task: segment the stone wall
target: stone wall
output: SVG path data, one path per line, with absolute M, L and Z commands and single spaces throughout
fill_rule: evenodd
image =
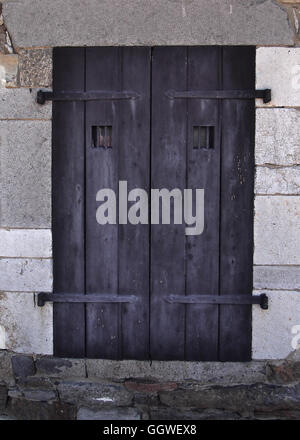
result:
M 37 87 L 46 87 L 51 85 L 52 73 L 52 49 L 29 49 L 12 47 L 6 44 L 11 40 L 1 14 L 0 39 L 0 180 L 1 189 L 0 210 L 0 349 L 10 348 L 18 352 L 51 354 L 53 350 L 53 335 L 52 306 L 48 304 L 42 308 L 36 306 L 35 291 L 52 291 L 52 247 L 51 224 L 51 103 L 41 107 L 35 103 Z
M 255 44 L 266 45 L 290 45 L 294 43 L 295 34 L 288 19 L 285 7 L 281 7 L 279 2 L 272 0 L 201 0 L 100 0 L 41 0 L 4 1 L 4 17 L 15 47 L 29 47 L 125 45 L 209 45 L 218 44 L 227 45 Z
M 51 103 L 39 107 L 35 102 L 36 90 L 40 87 L 51 87 L 52 69 L 52 47 L 71 45 L 140 45 L 247 44 L 257 46 L 257 88 L 272 88 L 272 103 L 265 105 L 257 100 L 256 119 L 256 153 L 254 287 L 256 293 L 267 292 L 270 298 L 270 307 L 267 312 L 253 306 L 253 359 L 283 358 L 291 351 L 292 327 L 300 324 L 300 62 L 299 17 L 300 1 L 250 0 L 216 0 L 212 1 L 168 0 L 128 0 L 126 7 L 118 0 L 84 0 L 55 0 L 51 2 L 44 0 L 3 0 L 3 14 L 0 19 L 0 163 L 0 347 L 23 353 L 52 354 L 52 306 L 36 307 L 35 292 L 52 290 L 51 229 Z
M 44 356 L 26 356 L 0 350 L 0 418 L 39 420 L 62 420 L 66 419 L 89 420 L 204 420 L 298 419 L 300 418 L 300 360 L 299 351 L 283 361 L 253 361 L 249 363 L 224 363 L 166 362 L 122 361 L 71 359 L 60 359 Z
M 261 309 L 253 308 L 253 358 L 278 358 L 286 356 L 291 349 L 292 327 L 300 324 L 300 167 L 300 47 L 259 47 L 256 53 L 256 88 L 272 88 L 272 100 L 270 104 L 263 105 L 261 101 L 257 101 L 256 118 L 256 152 L 255 211 L 254 242 L 255 246 L 254 257 L 254 287 L 258 294 L 262 291 L 267 292 L 270 299 L 270 307 L 267 313 L 262 313 Z

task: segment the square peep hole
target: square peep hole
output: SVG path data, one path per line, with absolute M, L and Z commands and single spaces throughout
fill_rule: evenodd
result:
M 112 148 L 112 126 L 92 126 L 92 147 L 95 148 L 106 148 L 104 149 Z
M 193 149 L 213 149 L 214 147 L 214 126 L 194 126 L 193 129 Z

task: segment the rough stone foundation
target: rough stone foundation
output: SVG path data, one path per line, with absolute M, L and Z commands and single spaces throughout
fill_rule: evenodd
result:
M 299 350 L 283 361 L 254 361 L 247 363 L 224 363 L 168 362 L 122 361 L 71 359 L 54 358 L 49 356 L 37 356 L 21 355 L 6 351 L 0 351 L 0 418 L 15 418 L 25 420 L 66 419 L 89 420 L 93 419 L 102 420 L 154 420 L 241 419 L 300 419 L 300 354 Z

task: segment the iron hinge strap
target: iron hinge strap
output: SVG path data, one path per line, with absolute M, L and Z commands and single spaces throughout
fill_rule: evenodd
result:
M 240 305 L 259 304 L 262 309 L 268 309 L 268 298 L 266 294 L 262 294 L 257 296 L 243 295 L 169 295 L 163 298 L 165 301 L 171 304 L 177 303 L 186 304 L 209 304 Z M 140 299 L 134 295 L 121 295 L 99 294 L 85 294 L 87 295 L 71 293 L 50 293 L 42 292 L 38 294 L 38 306 L 44 306 L 46 302 L 61 303 L 135 303 Z
M 242 305 L 247 305 L 258 304 L 262 309 L 267 310 L 268 308 L 268 296 L 265 294 L 250 296 L 252 295 L 185 295 L 170 295 L 164 298 L 166 302 L 173 304 L 173 303 L 192 304 L 207 304 Z
M 37 93 L 37 97 L 36 99 L 38 104 L 43 104 L 47 101 L 86 101 L 109 100 L 130 100 L 139 98 L 140 96 L 137 92 L 131 91 L 91 91 L 87 92 L 65 91 L 59 91 L 57 92 L 40 90 Z
M 262 99 L 265 104 L 271 101 L 271 89 L 260 89 L 254 90 L 249 90 L 203 90 L 181 91 L 169 90 L 164 94 L 170 99 L 253 99 L 257 98 Z
M 58 293 L 52 293 L 42 292 L 37 294 L 37 302 L 38 306 L 44 306 L 46 302 L 61 303 L 134 303 L 138 301 L 138 297 L 134 295 L 121 295 L 99 294 Z

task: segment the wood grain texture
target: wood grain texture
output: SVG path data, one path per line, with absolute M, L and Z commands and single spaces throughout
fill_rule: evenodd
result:
M 149 308 L 149 225 L 97 225 L 95 214 L 99 203 L 95 201 L 98 189 L 107 188 L 113 189 L 118 196 L 118 182 L 123 180 L 128 182 L 128 190 L 135 188 L 143 188 L 147 190 L 149 186 L 149 124 L 150 106 L 149 98 L 150 88 L 150 48 L 88 48 L 86 55 L 86 90 L 119 91 L 132 88 L 141 95 L 141 99 L 136 100 L 87 102 L 86 107 L 86 133 L 87 137 L 86 154 L 86 285 L 87 293 L 109 292 L 113 295 L 136 295 L 140 298 L 137 303 L 124 305 L 118 304 L 87 305 L 87 356 L 109 358 L 147 358 L 149 351 L 149 324 L 148 320 Z M 91 128 L 92 126 L 107 125 L 112 126 L 112 149 L 91 148 Z
M 122 88 L 135 90 L 140 95 L 140 99 L 120 102 L 118 106 L 118 122 L 120 127 L 117 145 L 119 156 L 119 181 L 127 180 L 128 185 L 128 191 L 137 188 L 145 189 L 149 195 L 150 179 L 150 73 L 151 48 L 124 48 L 122 52 Z M 119 224 L 119 252 L 118 256 L 119 274 L 119 295 L 125 295 L 129 291 L 138 297 L 139 301 L 133 304 L 125 304 L 120 307 L 120 314 L 119 331 L 122 338 L 121 357 L 128 359 L 149 359 L 149 229 L 149 225 L 143 224 L 133 225 L 129 223 L 127 225 Z M 128 206 L 133 206 L 131 201 Z
M 151 173 L 151 187 L 159 189 L 164 188 L 171 190 L 178 187 L 182 192 L 186 184 L 186 143 L 187 135 L 186 114 L 186 100 L 171 101 L 163 94 L 168 88 L 175 89 L 185 89 L 187 78 L 186 62 L 187 58 L 187 49 L 183 47 L 168 48 L 164 47 L 157 47 L 153 49 L 152 66 L 152 114 Z M 185 293 L 185 224 L 175 225 L 171 223 L 171 225 L 152 225 L 151 230 L 151 299 L 150 336 L 151 358 L 168 360 L 175 359 L 184 359 L 185 343 L 185 306 L 178 304 L 167 304 L 164 300 L 164 296 L 170 293 L 181 294 Z
M 187 99 L 187 120 L 188 126 L 187 149 L 187 167 L 186 171 L 187 177 L 186 188 L 200 188 L 205 190 L 204 210 L 204 216 L 205 222 L 203 234 L 186 237 L 186 295 L 192 295 L 198 293 L 205 295 L 218 295 L 219 267 L 219 220 L 220 216 L 219 209 L 220 185 L 220 144 L 221 134 L 219 104 L 218 100 L 192 99 Z M 186 305 L 186 360 L 218 360 L 218 306 L 203 304 Z M 210 90 L 221 88 L 220 75 L 220 53 L 222 49 L 217 47 L 190 47 L 188 51 L 188 73 L 187 90 L 205 89 Z M 212 126 L 214 133 L 214 144 L 212 149 L 193 148 L 192 130 L 194 126 Z
M 222 123 L 222 156 L 221 193 L 221 216 L 220 233 L 221 237 L 220 250 L 220 294 L 225 295 L 241 294 L 252 295 L 253 238 L 254 161 L 255 111 L 255 100 L 224 100 L 222 107 L 223 118 Z M 220 338 L 219 345 L 220 349 L 219 358 L 223 361 L 246 361 L 251 359 L 251 306 L 227 306 L 220 306 Z M 223 51 L 223 89 L 235 88 L 255 89 L 255 47 L 225 47 Z
M 54 293 L 68 292 L 84 294 L 84 153 L 84 102 L 55 102 L 53 104 L 52 197 L 53 265 L 54 287 Z M 80 357 L 85 357 L 85 317 L 83 304 L 54 304 L 54 352 L 55 356 Z M 53 82 L 53 90 L 84 91 L 84 49 L 72 48 L 56 48 L 53 52 L 54 73 Z

